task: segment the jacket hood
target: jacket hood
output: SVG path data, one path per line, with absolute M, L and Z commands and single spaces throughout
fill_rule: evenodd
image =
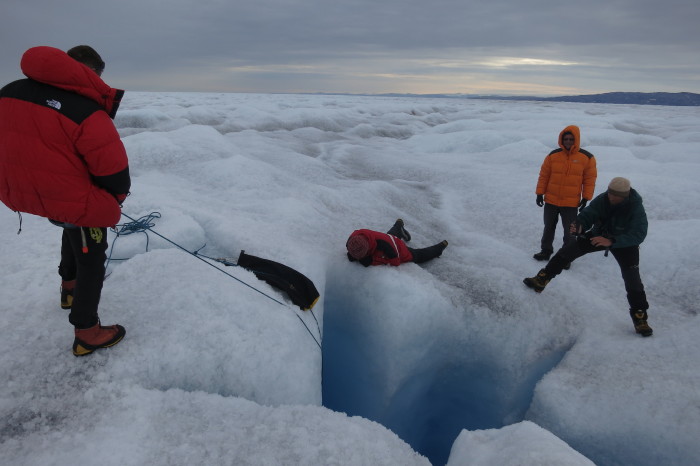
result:
M 640 203 L 642 202 L 642 197 L 637 191 L 632 188 L 631 187 L 629 196 L 621 203 L 617 205 L 619 206 L 630 205 Z M 607 195 L 607 191 L 603 193 L 602 193 L 605 197 L 607 201 Z
M 111 118 L 115 116 L 123 95 L 123 90 L 111 88 L 91 69 L 70 57 L 66 52 L 56 48 L 44 46 L 30 48 L 23 54 L 20 65 L 23 73 L 28 77 L 36 81 L 82 95 L 98 103 L 108 114 Z
M 566 151 L 562 141 L 563 135 L 566 133 L 572 133 L 575 139 L 570 151 L 567 152 L 572 153 L 577 152 L 580 148 L 580 129 L 574 125 L 570 125 L 565 128 L 560 132 L 558 142 L 559 147 Z

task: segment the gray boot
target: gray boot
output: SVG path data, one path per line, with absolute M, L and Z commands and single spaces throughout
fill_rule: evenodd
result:
M 411 236 L 408 231 L 404 228 L 404 224 L 403 220 L 399 218 L 392 227 L 387 233 L 388 234 L 395 236 L 407 242 L 411 241 Z

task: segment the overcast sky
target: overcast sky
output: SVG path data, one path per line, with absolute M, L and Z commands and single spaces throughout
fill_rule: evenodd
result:
M 103 79 L 111 86 L 133 91 L 167 91 L 385 93 L 436 93 L 564 95 L 620 91 L 700 92 L 700 0 L 509 0 L 121 0 L 117 1 L 77 0 L 3 0 L 0 15 L 0 85 L 22 77 L 19 65 L 22 52 L 35 45 L 48 45 L 65 50 L 81 43 L 93 46 L 108 64 Z

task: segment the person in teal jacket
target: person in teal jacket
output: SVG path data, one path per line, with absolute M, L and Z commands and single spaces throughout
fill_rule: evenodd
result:
M 577 239 L 562 247 L 536 276 L 524 279 L 525 285 L 539 293 L 543 291 L 547 284 L 564 269 L 565 265 L 586 254 L 597 251 L 605 251 L 606 256 L 611 253 L 620 267 L 626 290 L 631 316 L 636 332 L 644 336 L 651 336 L 653 332 L 647 321 L 648 317 L 648 303 L 639 271 L 639 247 L 647 235 L 648 223 L 641 195 L 632 188 L 629 179 L 617 177 L 612 179 L 606 192 L 595 197 L 590 205 L 579 213 L 576 222 L 571 224 L 570 231 Z

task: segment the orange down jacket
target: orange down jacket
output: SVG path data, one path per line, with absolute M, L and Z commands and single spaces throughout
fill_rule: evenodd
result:
M 111 88 L 94 72 L 59 49 L 48 47 L 35 47 L 26 51 L 21 60 L 22 71 L 29 78 L 16 81 L 0 89 L 0 200 L 14 211 L 25 212 L 80 226 L 91 227 L 111 227 L 119 221 L 121 214 L 120 205 L 131 188 L 127 155 L 113 120 L 124 91 Z
M 559 135 L 559 148 L 552 151 L 545 158 L 541 166 L 536 189 L 536 195 L 544 195 L 544 202 L 561 207 L 575 207 L 579 206 L 581 199 L 592 200 L 594 193 L 597 173 L 595 156 L 589 152 L 580 148 L 580 131 L 577 126 L 572 125 L 564 128 Z M 562 138 L 565 133 L 572 133 L 575 139 L 571 149 L 567 151 L 562 142 Z

